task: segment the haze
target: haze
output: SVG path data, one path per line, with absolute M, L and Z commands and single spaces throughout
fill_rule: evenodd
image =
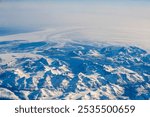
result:
M 134 42 L 144 47 L 149 48 L 150 38 L 150 4 L 149 0 L 120 0 L 122 1 L 116 0 L 75 0 L 77 1 L 69 0 L 12 0 L 2 0 L 0 3 L 0 28 L 23 29 L 32 30 L 30 29 L 37 30 L 42 30 L 50 28 L 50 29 L 57 28 L 66 28 L 70 27 L 74 28 L 79 27 L 85 28 L 89 32 L 82 32 L 89 38 L 98 40 L 101 39 L 105 40 L 110 40 L 125 41 L 134 43 Z

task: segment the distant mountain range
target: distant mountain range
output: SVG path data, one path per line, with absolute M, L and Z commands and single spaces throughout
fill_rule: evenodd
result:
M 6 41 L 0 41 L 0 99 L 15 99 L 32 100 L 59 99 L 71 99 L 80 100 L 89 99 L 96 100 L 94 99 L 103 100 L 146 100 L 150 99 L 150 54 L 144 50 L 140 48 L 133 46 L 112 45 L 110 44 L 96 43 L 80 41 L 81 42 L 75 41 L 66 42 L 58 41 L 42 41 L 34 42 L 22 40 L 18 40 Z

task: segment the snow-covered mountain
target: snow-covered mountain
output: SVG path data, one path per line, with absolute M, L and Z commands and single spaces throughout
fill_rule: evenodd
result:
M 95 43 L 91 41 L 79 41 L 71 40 L 73 41 L 53 40 L 31 41 L 16 38 L 16 40 L 12 39 L 13 40 L 0 41 L 0 99 L 25 99 L 29 100 L 34 99 L 112 99 L 119 99 L 132 99 L 130 100 L 139 99 L 150 99 L 150 54 L 146 51 L 140 48 L 133 46 L 126 46 L 114 44 Z

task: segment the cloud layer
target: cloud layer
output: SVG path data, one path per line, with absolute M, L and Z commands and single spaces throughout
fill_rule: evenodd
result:
M 94 29 L 89 36 L 105 38 L 116 39 L 121 39 L 130 41 L 131 40 L 135 40 L 139 42 L 150 43 L 150 14 L 149 16 L 150 10 L 150 5 L 148 0 L 142 0 L 144 1 L 136 0 L 128 0 L 121 2 L 118 0 L 110 0 L 103 1 L 94 0 L 92 3 L 88 0 L 76 1 L 77 2 L 66 0 L 61 0 L 63 1 L 57 0 L 44 0 L 44 2 L 32 0 L 32 1 L 26 0 L 28 1 L 20 0 L 23 2 L 19 2 L 16 0 L 12 0 L 15 2 L 10 2 L 9 0 L 6 2 L 0 2 L 0 27 L 5 27 L 33 29 L 42 29 L 64 27 L 82 27 L 90 29 Z

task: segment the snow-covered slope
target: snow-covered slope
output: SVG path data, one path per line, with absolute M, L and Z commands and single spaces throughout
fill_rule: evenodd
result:
M 150 54 L 144 50 L 134 46 L 126 46 L 120 45 L 99 43 L 95 43 L 91 41 L 78 41 L 72 40 L 68 41 L 56 40 L 29 41 L 20 38 L 15 40 L 0 41 L 0 99 L 150 99 Z

